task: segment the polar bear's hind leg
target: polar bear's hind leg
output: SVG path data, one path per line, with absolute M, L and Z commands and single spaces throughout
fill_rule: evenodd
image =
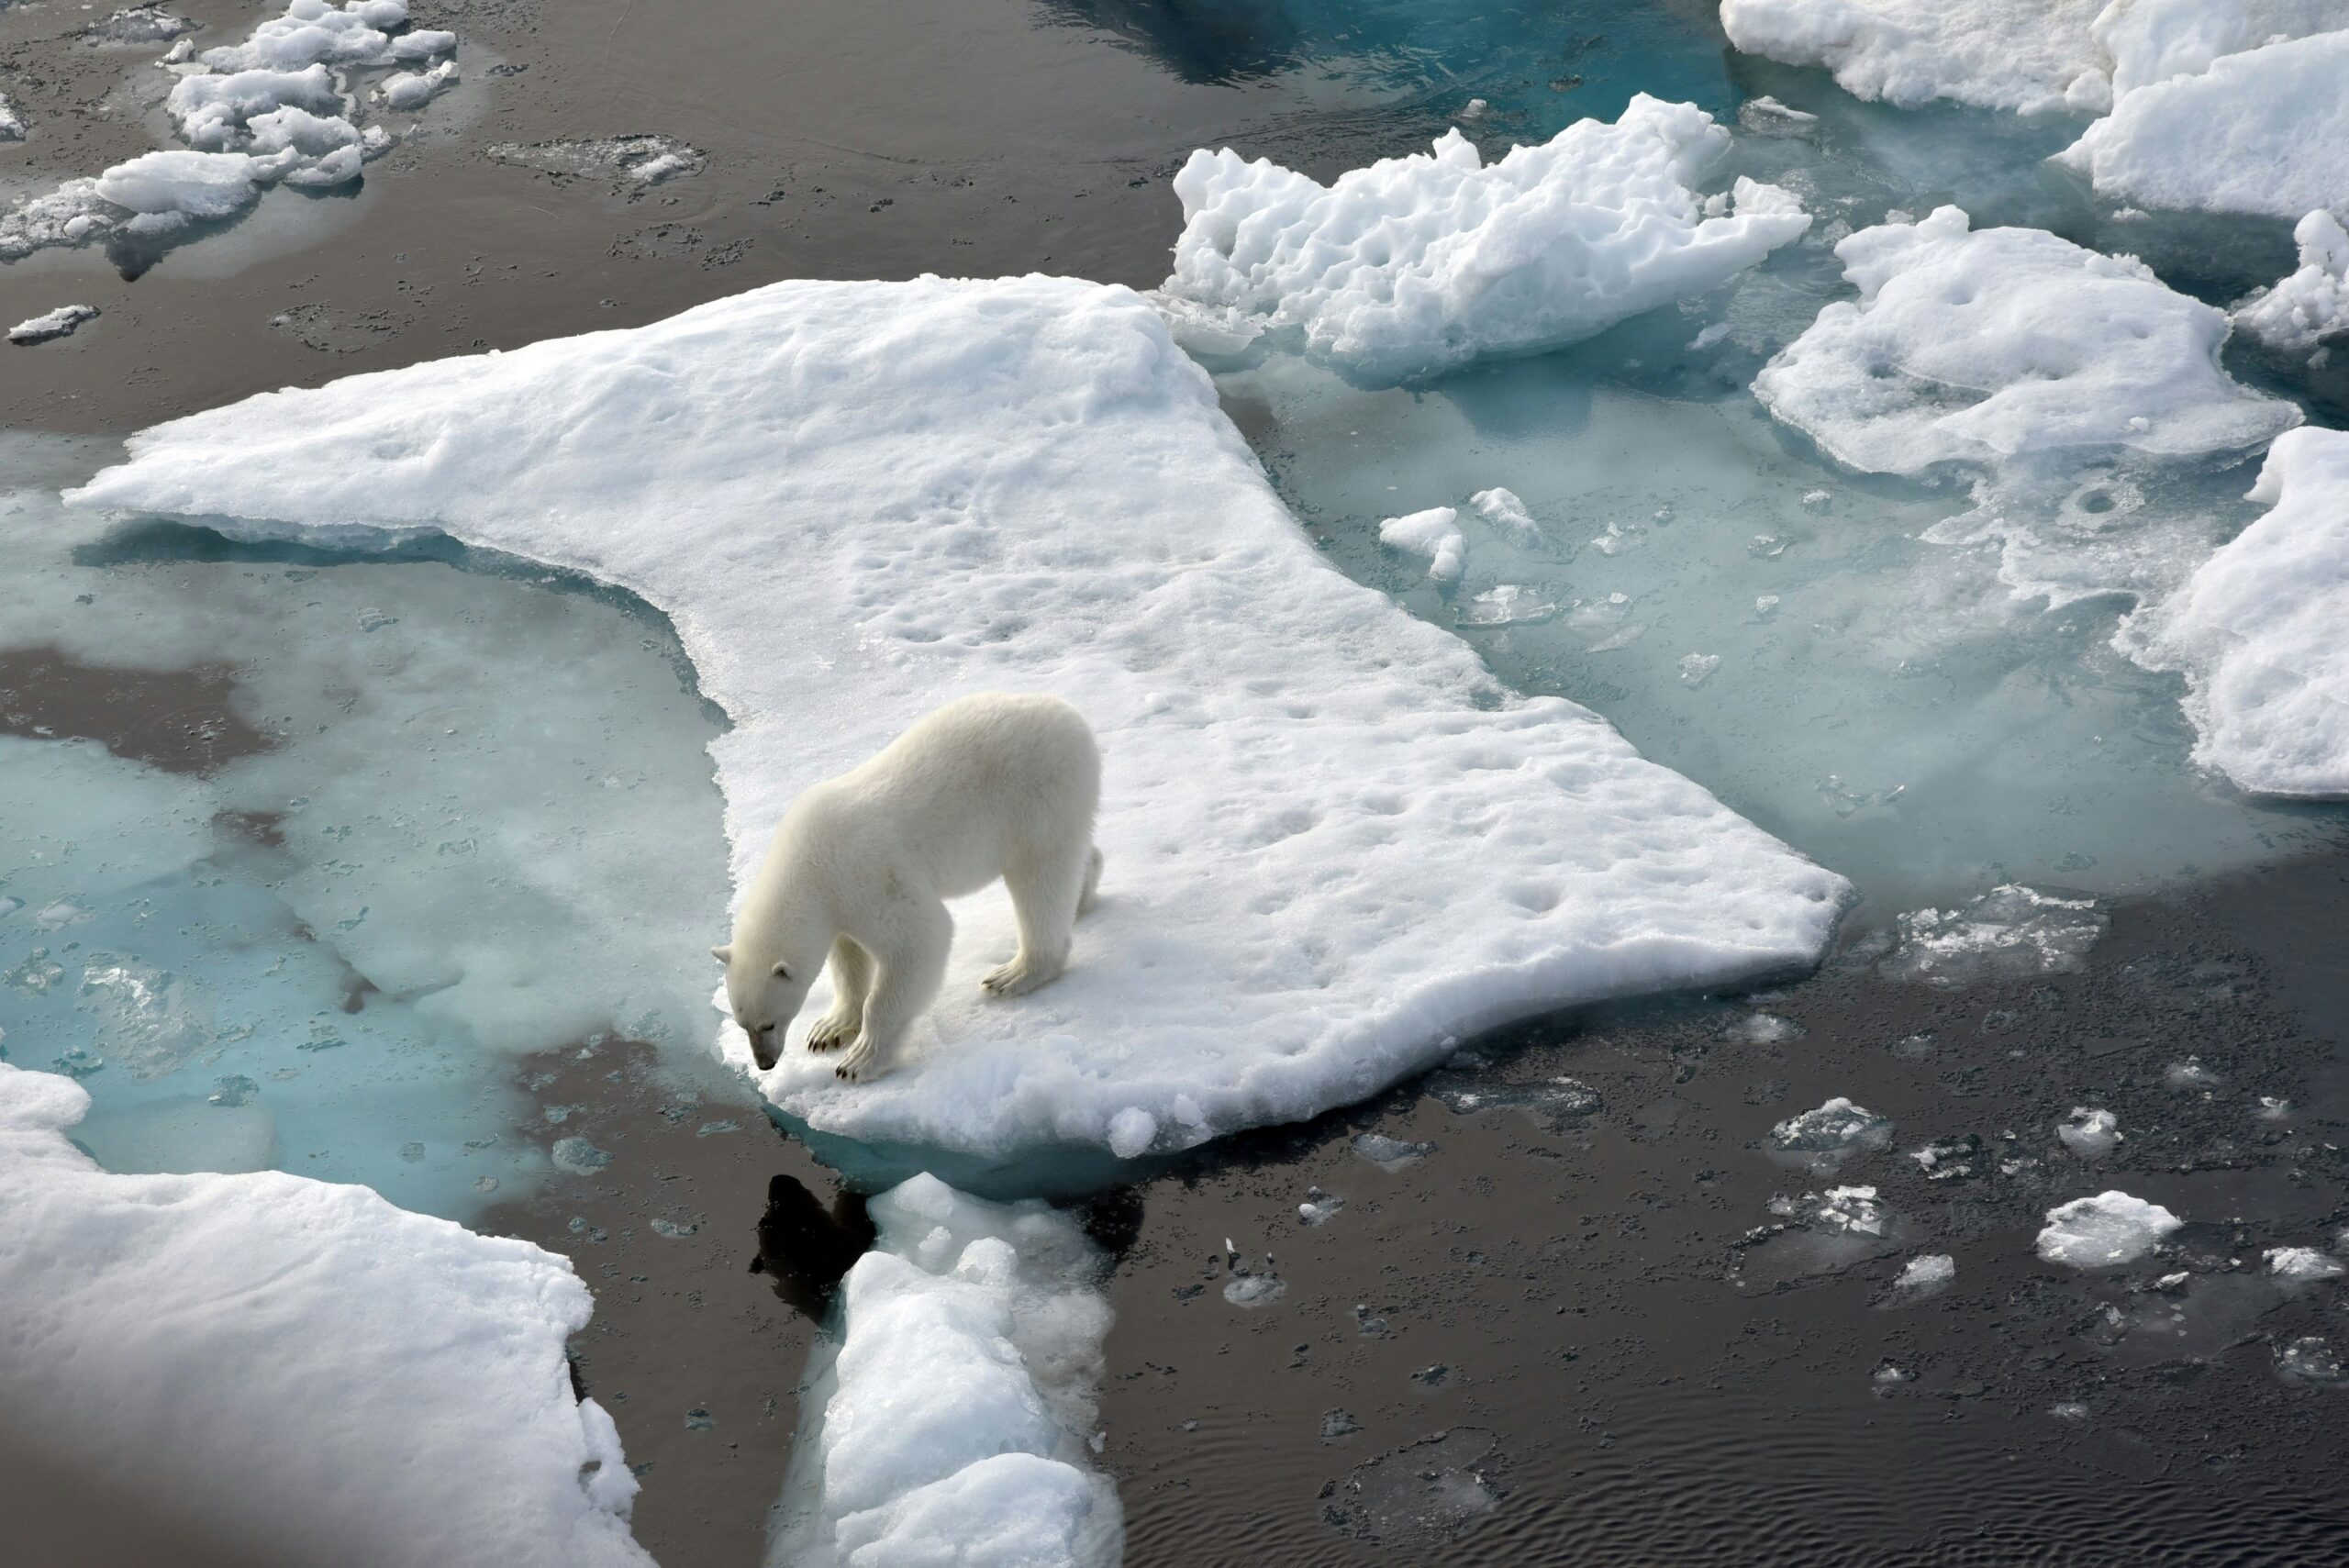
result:
M 1064 972 L 1070 950 L 1074 919 L 1088 892 L 1098 857 L 1089 843 L 1080 851 L 1032 858 L 1008 868 L 1004 878 L 1012 901 L 1019 934 L 1019 948 L 1012 960 L 982 978 L 982 987 L 999 997 L 1019 996 L 1048 984 Z
M 853 1040 L 862 1028 L 873 978 L 873 964 L 863 948 L 844 935 L 835 940 L 829 962 L 836 996 L 829 1012 L 812 1027 L 807 1040 L 807 1050 L 818 1052 L 829 1051 Z

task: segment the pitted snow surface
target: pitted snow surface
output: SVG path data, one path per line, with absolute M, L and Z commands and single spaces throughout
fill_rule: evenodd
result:
M 1690 187 L 1730 147 L 1730 133 L 1696 106 L 1635 95 L 1616 123 L 1579 120 L 1542 146 L 1519 146 L 1489 165 L 1459 130 L 1447 131 L 1430 153 L 1386 160 L 1343 173 L 1330 186 L 1264 159 L 1249 161 L 1231 150 L 1195 151 L 1173 183 L 1186 218 L 1165 293 L 1175 310 L 1202 311 L 1244 343 L 1250 328 L 1297 329 L 1308 350 L 1370 377 L 1398 380 L 1432 373 L 1485 354 L 1530 352 L 1586 339 L 1633 315 L 1708 291 L 1806 232 L 1810 221 L 1789 193 L 1741 177 L 1730 204 L 1702 201 Z
M 781 284 L 654 324 L 265 395 L 150 430 L 76 502 L 211 517 L 233 532 L 362 543 L 429 527 L 625 584 L 673 616 L 707 691 L 738 724 L 716 747 L 739 887 L 793 795 L 863 759 L 939 702 L 977 688 L 1050 689 L 1083 706 L 1106 752 L 1103 904 L 1080 928 L 1071 973 L 1012 1004 L 984 997 L 975 981 L 1015 945 L 999 887 L 964 903 L 944 992 L 895 1074 L 850 1087 L 796 1043 L 827 1003 L 819 986 L 764 1087 L 783 1110 L 830 1133 L 1000 1156 L 1055 1141 L 1139 1151 L 1189 1145 L 1241 1126 L 1310 1117 L 1432 1064 L 1462 1032 L 1575 1000 L 1716 981 L 1810 962 L 1831 932 L 1848 889 L 1566 701 L 1520 698 L 1497 686 L 1467 647 L 1329 568 L 1288 516 L 1155 311 L 1129 290 L 1038 278 L 983 283 Z
M 68 1140 L 90 1097 L 70 1079 L 0 1064 L 0 1297 L 9 1305 L 0 1345 L 0 1407 L 59 1454 L 115 1487 L 220 1523 L 225 1537 L 251 1543 L 260 1562 L 350 1562 L 435 1568 L 461 1561 L 551 1568 L 651 1567 L 626 1523 L 637 1486 L 608 1415 L 573 1395 L 565 1340 L 589 1319 L 590 1296 L 567 1262 L 522 1240 L 491 1237 L 397 1208 L 369 1189 L 279 1174 L 120 1175 L 105 1172 Z

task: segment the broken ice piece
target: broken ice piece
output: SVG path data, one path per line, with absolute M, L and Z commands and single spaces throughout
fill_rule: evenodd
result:
M 2043 1260 L 2085 1269 L 2128 1263 L 2144 1256 L 2184 1223 L 2167 1209 L 2115 1189 L 2092 1196 L 2076 1199 L 2048 1211 L 2046 1224 L 2036 1239 L 2036 1251 Z
M 1343 1208 L 1346 1200 L 1341 1196 L 1327 1193 L 1317 1185 L 1308 1187 L 1306 1202 L 1299 1203 L 1298 1213 L 1301 1223 L 1310 1227 L 1317 1227 L 1325 1223 Z
M 2110 1152 L 2119 1140 L 2117 1116 L 2110 1110 L 2076 1106 L 2056 1129 L 2057 1136 L 2066 1148 L 2083 1158 L 2091 1159 L 2099 1158 Z
M 1780 1122 L 1773 1128 L 1769 1140 L 1774 1147 L 1783 1151 L 1839 1154 L 1861 1148 L 1882 1148 L 1890 1139 L 1892 1123 L 1839 1095 L 1829 1100 L 1817 1108 Z

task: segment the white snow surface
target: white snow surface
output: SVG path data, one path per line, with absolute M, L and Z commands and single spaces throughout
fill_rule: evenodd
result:
M 2184 1222 L 2165 1208 L 2115 1189 L 2062 1205 L 2047 1212 L 2046 1224 L 2036 1239 L 2036 1251 L 2043 1260 L 2085 1269 L 2123 1264 L 2145 1256 Z
M 1721 0 L 1720 21 L 1735 49 L 1792 64 L 1823 67 L 1844 89 L 1859 98 L 1911 107 L 1934 98 L 2031 113 L 2103 108 L 2109 100 L 2104 57 L 2091 30 L 2105 0 Z
M 2330 212 L 2321 208 L 2304 215 L 2295 228 L 2299 267 L 2271 287 L 2246 300 L 2231 314 L 2234 325 L 2273 348 L 2288 352 L 2306 353 L 2316 349 L 2323 339 L 2349 333 L 2349 230 Z
M 130 459 L 72 495 L 76 503 L 206 516 L 234 533 L 363 543 L 425 528 L 621 584 L 667 612 L 734 729 L 714 745 L 740 887 L 796 793 L 862 761 L 931 706 L 973 689 L 1060 691 L 1085 708 L 1105 750 L 1102 905 L 1079 929 L 1071 973 L 1015 1004 L 985 998 L 975 980 L 1015 945 L 999 887 L 963 903 L 945 989 L 895 1074 L 850 1087 L 798 1043 L 828 1002 L 819 985 L 763 1087 L 781 1108 L 824 1131 L 1001 1156 L 1049 1142 L 1166 1149 L 1352 1102 L 1434 1062 L 1465 1031 L 1591 997 L 1697 984 L 1812 962 L 1831 934 L 1849 887 L 1636 751 L 1586 709 L 1499 690 L 1467 647 L 1332 570 L 1304 538 L 1153 308 L 1123 288 L 1036 279 L 777 284 L 653 324 L 266 395 L 133 437 Z M 725 1023 L 726 1050 L 747 1063 L 747 1043 Z
M 1401 380 L 1431 374 L 1485 354 L 1527 353 L 1577 341 L 1639 313 L 1708 291 L 1804 233 L 1810 221 L 1788 192 L 1739 178 L 1732 214 L 1713 216 L 1690 186 L 1729 149 L 1731 134 L 1698 107 L 1636 95 L 1615 123 L 1582 119 L 1541 146 L 1518 146 L 1491 164 L 1461 131 L 1448 130 L 1428 153 L 1387 160 L 1341 173 L 1330 186 L 1263 158 L 1251 162 L 1230 150 L 1195 151 L 1173 182 L 1186 217 L 1164 295 L 1221 315 L 1228 333 L 1243 322 L 1301 332 L 1306 350 L 1368 379 Z
M 68 1140 L 90 1099 L 71 1079 L 0 1064 L 0 1297 L 9 1305 L 0 1344 L 0 1407 L 56 1452 L 109 1485 L 220 1522 L 224 1535 L 250 1542 L 256 1562 L 349 1562 L 434 1568 L 458 1561 L 566 1568 L 651 1564 L 626 1523 L 637 1485 L 607 1414 L 573 1395 L 564 1343 L 591 1316 L 590 1296 L 567 1262 L 522 1240 L 491 1237 L 397 1208 L 369 1189 L 281 1174 L 122 1175 L 106 1173 Z
M 2108 117 L 2089 127 L 2057 160 L 2089 178 L 2099 194 L 2140 206 L 2259 214 L 2294 219 L 2321 206 L 2349 212 L 2349 18 L 2335 7 L 2334 30 L 2292 39 L 2219 57 L 2199 72 L 2154 80 L 2121 95 Z
M 2253 448 L 2301 419 L 2295 406 L 2242 387 L 2218 363 L 2231 328 L 2224 313 L 2167 288 L 2138 260 L 2092 252 L 2043 230 L 2011 228 L 1973 230 L 1963 209 L 1943 206 L 1920 223 L 1881 225 L 1848 236 L 1835 247 L 1859 300 L 1832 303 L 1756 376 L 1754 393 L 1775 417 L 1802 430 L 1831 456 L 1854 469 L 1914 475 L 1939 462 L 1965 462 L 1992 472 L 2021 457 L 2121 450 L 2165 459 Z
M 2349 621 L 2349 432 L 2310 428 L 2289 431 L 2273 445 L 2249 497 L 2273 508 L 2207 560 L 2175 595 L 2131 617 L 2114 640 L 2130 656 L 2152 668 L 2183 671 L 2188 680 L 2185 708 L 2199 732 L 2194 758 L 2253 794 L 2295 796 L 2349 795 L 2349 645 L 2341 633 Z
M 872 1201 L 877 1245 L 851 1269 L 843 1284 L 843 1335 L 828 1380 L 830 1388 L 785 1498 L 786 1522 L 770 1549 L 770 1561 L 791 1567 L 1114 1568 L 1122 1549 L 1122 1518 L 1111 1483 L 1088 1466 L 1110 1309 L 1097 1288 L 1106 1262 L 1073 1219 L 1039 1202 L 998 1206 L 965 1195 L 921 1174 Z
M 1458 582 L 1464 569 L 1466 542 L 1458 526 L 1458 510 L 1451 506 L 1437 506 L 1400 517 L 1384 518 L 1379 527 L 1379 540 L 1389 548 L 1419 557 L 1429 562 L 1429 576 L 1442 585 Z

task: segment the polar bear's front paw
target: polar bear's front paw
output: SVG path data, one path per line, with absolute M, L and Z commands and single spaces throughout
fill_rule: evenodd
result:
M 836 1015 L 827 1015 L 812 1027 L 806 1041 L 808 1050 L 815 1052 L 826 1052 L 838 1048 L 853 1039 L 861 1027 L 861 1020 L 845 1018 Z
M 1062 969 L 1057 965 L 1048 967 L 1021 956 L 986 974 L 981 981 L 982 989 L 999 997 L 1013 997 L 1033 991 L 1057 978 Z
M 836 1076 L 845 1083 L 855 1083 L 879 1077 L 886 1069 L 879 1052 L 870 1040 L 860 1040 L 842 1058 L 835 1067 Z

